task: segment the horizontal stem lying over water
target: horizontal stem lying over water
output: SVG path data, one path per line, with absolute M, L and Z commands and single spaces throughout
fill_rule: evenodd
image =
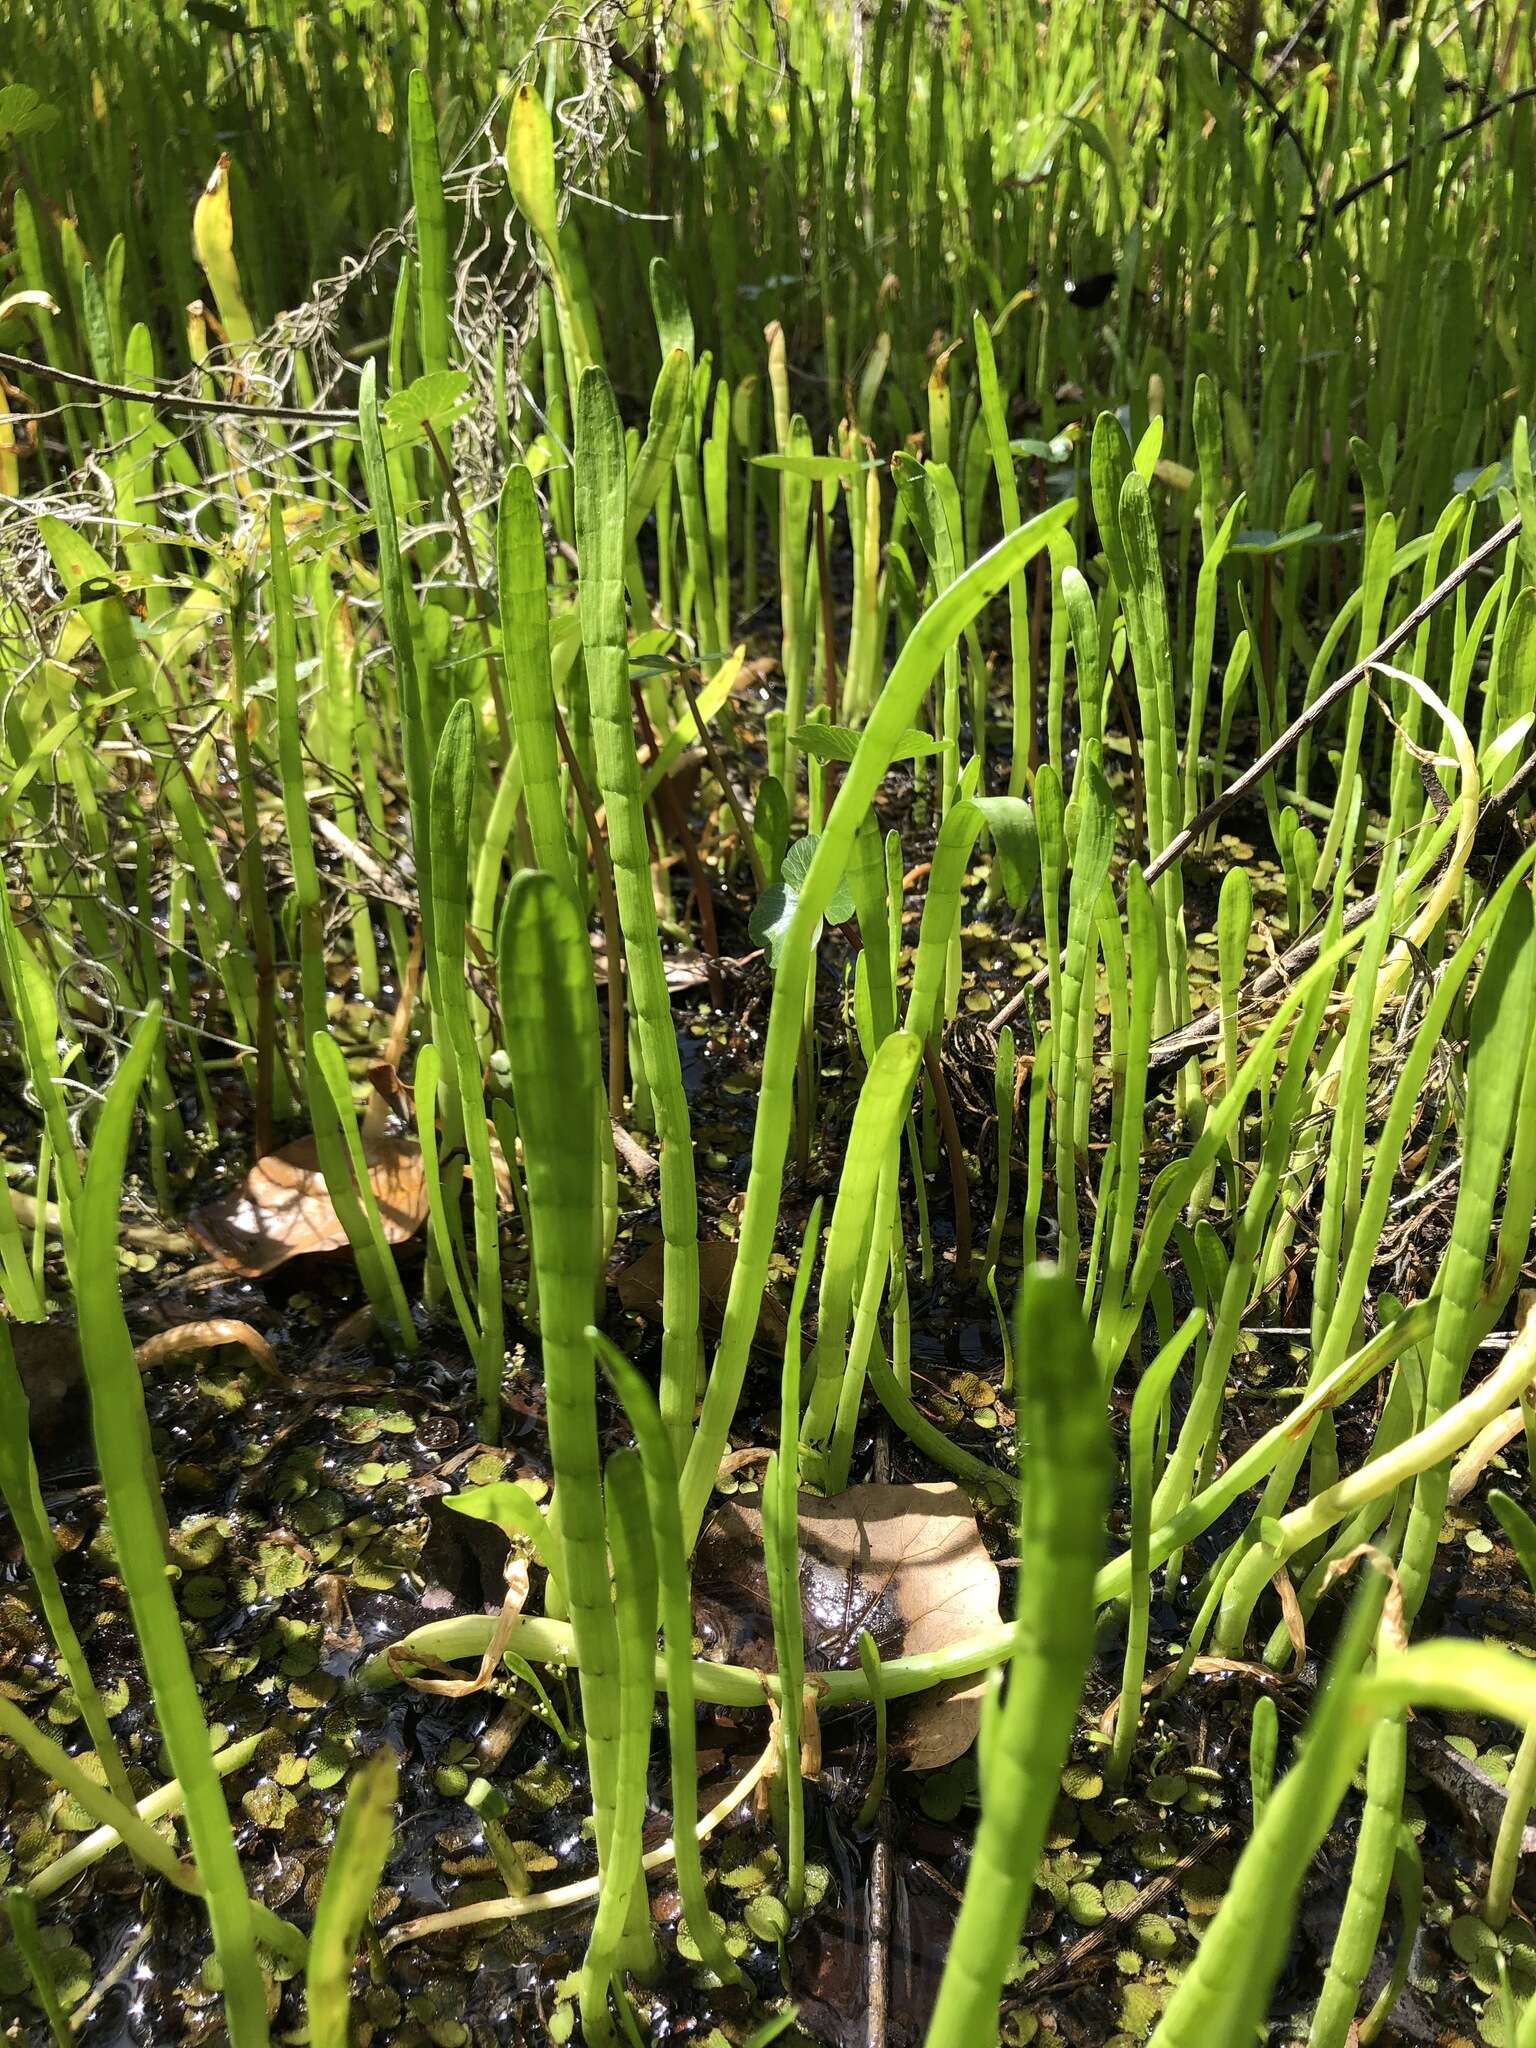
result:
M 115 1826 L 102 1825 L 82 1837 L 65 1852 L 28 1880 L 25 1889 L 36 1902 L 60 1892 L 92 1864 L 121 1844 L 122 1838 Z M 181 1812 L 185 1801 L 180 1781 L 172 1778 L 137 1803 L 135 1810 L 141 1820 L 149 1824 Z M 221 1778 L 230 1775 L 250 1762 L 264 1736 L 255 1734 L 214 1753 L 214 1767 Z
M 1433 1296 L 1403 1312 L 1315 1388 L 1208 1487 L 1150 1534 L 1149 1568 L 1154 1568 L 1216 1521 L 1240 1495 L 1263 1477 L 1285 1449 L 1317 1414 L 1340 1403 L 1433 1329 L 1439 1299 Z M 970 1676 L 1006 1659 L 1012 1647 L 1013 1625 L 1005 1622 L 940 1650 L 893 1658 L 881 1665 L 881 1688 L 887 1699 L 909 1696 L 955 1678 Z M 413 1654 L 446 1662 L 480 1657 L 499 1617 L 474 1613 L 427 1624 L 371 1658 L 358 1672 L 359 1683 L 371 1687 L 395 1682 L 390 1658 L 409 1661 Z M 729 1706 L 763 1706 L 778 1696 L 775 1673 L 697 1659 L 692 1666 L 697 1699 Z M 506 1647 L 533 1663 L 571 1666 L 576 1662 L 570 1625 L 540 1617 L 520 1616 Z M 834 1709 L 866 1702 L 870 1691 L 862 1668 L 813 1673 L 823 1708 Z M 1131 1559 L 1128 1551 L 1101 1567 L 1093 1587 L 1096 1606 L 1125 1596 L 1131 1583 Z M 656 1657 L 656 1684 L 665 1687 L 665 1660 Z

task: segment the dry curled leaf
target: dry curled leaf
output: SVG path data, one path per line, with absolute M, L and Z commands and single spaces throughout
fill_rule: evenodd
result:
M 478 1671 L 468 1679 L 455 1666 L 417 1652 L 409 1660 L 410 1666 L 430 1670 L 438 1675 L 430 1677 L 417 1675 L 398 1654 L 400 1646 L 392 1645 L 387 1653 L 391 1668 L 397 1678 L 416 1691 L 452 1698 L 466 1697 L 491 1685 L 529 1592 L 529 1569 L 527 1559 L 519 1555 L 510 1555 L 504 1569 L 505 1593 L 493 1632 L 485 1648 Z
M 246 1278 L 262 1278 L 295 1256 L 335 1251 L 346 1246 L 347 1236 L 326 1188 L 314 1138 L 305 1138 L 258 1159 L 240 1184 L 188 1216 L 187 1232 L 224 1266 Z M 386 1239 L 393 1244 L 407 1241 L 422 1227 L 428 1214 L 425 1178 L 419 1146 L 410 1138 L 365 1133 L 363 1151 Z
M 170 1359 L 227 1345 L 238 1345 L 245 1348 L 262 1377 L 288 1385 L 269 1340 L 246 1321 L 215 1316 L 173 1326 L 142 1341 L 135 1346 L 135 1359 L 141 1372 L 146 1372 Z
M 857 1485 L 829 1498 L 800 1496 L 801 1593 L 809 1670 L 854 1664 L 860 1630 L 869 1630 L 884 1660 L 943 1649 L 1000 1624 L 999 1579 L 964 1489 L 951 1482 Z M 734 1500 L 723 1505 L 707 1527 L 696 1554 L 695 1589 L 697 1616 L 707 1655 L 759 1669 L 772 1668 L 774 1658 L 759 1509 Z M 891 1740 L 914 1770 L 933 1770 L 953 1761 L 972 1744 L 979 1724 L 981 1684 L 963 1681 L 891 1706 Z

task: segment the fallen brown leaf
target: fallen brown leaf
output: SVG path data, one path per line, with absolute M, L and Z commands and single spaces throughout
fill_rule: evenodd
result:
M 303 1138 L 257 1160 L 240 1184 L 188 1216 L 186 1231 L 222 1265 L 246 1278 L 262 1278 L 295 1256 L 336 1251 L 347 1244 L 346 1234 L 326 1188 L 314 1138 Z M 418 1143 L 403 1136 L 365 1134 L 363 1151 L 386 1239 L 393 1244 L 408 1241 L 422 1226 L 428 1216 L 425 1177 Z
M 657 1323 L 661 1317 L 665 1252 L 663 1240 L 657 1240 L 618 1273 L 615 1284 L 622 1306 Z M 699 1279 L 702 1326 L 713 1336 L 719 1333 L 736 1261 L 737 1247 L 732 1240 L 713 1240 L 699 1244 Z M 760 1343 L 781 1349 L 788 1329 L 788 1315 L 776 1297 L 765 1292 L 760 1303 L 756 1335 Z
M 669 991 L 675 993 L 705 985 L 709 977 L 709 963 L 702 953 L 685 947 L 664 956 L 664 976 Z M 607 950 L 600 934 L 595 933 L 591 935 L 595 984 L 600 988 L 605 988 L 610 977 Z
M 857 1485 L 831 1497 L 800 1496 L 801 1589 L 808 1670 L 854 1664 L 860 1630 L 868 1629 L 884 1659 L 939 1650 L 1000 1624 L 999 1576 L 982 1540 L 969 1496 L 954 1482 Z M 708 1523 L 696 1554 L 695 1595 L 706 1655 L 758 1669 L 772 1669 L 774 1657 L 759 1508 L 732 1499 Z M 912 1769 L 933 1770 L 951 1762 L 971 1746 L 979 1725 L 981 1683 L 964 1681 L 891 1706 L 891 1742 Z

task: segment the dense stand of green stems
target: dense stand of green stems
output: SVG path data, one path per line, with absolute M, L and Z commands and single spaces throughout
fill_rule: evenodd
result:
M 791 1120 L 793 1078 L 815 932 L 849 856 L 855 829 L 947 645 L 975 613 L 1072 513 L 1069 504 L 1039 515 L 997 545 L 937 598 L 901 652 L 866 726 L 829 814 L 780 954 L 769 1022 L 747 1194 L 738 1235 L 738 1255 L 702 1410 L 682 1479 L 684 1528 L 691 1541 L 696 1536 L 738 1401 L 770 1254 Z
M 63 600 L 33 663 L 33 618 L 0 591 L 0 812 L 10 836 L 0 983 L 41 1125 L 32 1243 L 0 1203 L 0 1279 L 7 1314 L 37 1322 L 54 1283 L 46 1258 L 50 1191 L 76 1302 L 110 1529 L 194 1856 L 187 1866 L 133 1807 L 128 1772 L 62 1597 L 25 1402 L 0 1324 L 0 1485 L 104 1783 L 0 1698 L 0 1731 L 157 1876 L 206 1900 L 234 2048 L 269 2038 L 259 1941 L 305 1965 L 304 1938 L 247 1894 L 166 1568 L 165 1510 L 115 1276 L 118 1212 L 135 1102 L 143 1102 L 149 1176 L 165 1207 L 184 1159 L 183 1102 L 219 1143 L 225 1054 L 252 1084 L 260 1152 L 294 1108 L 306 1111 L 333 1204 L 378 1323 L 402 1350 L 417 1342 L 370 1176 L 348 1065 L 330 1027 L 333 929 L 351 929 L 360 988 L 383 983 L 367 891 L 404 974 L 413 889 L 427 969 L 415 1096 L 431 1241 L 426 1306 L 447 1294 L 474 1358 L 482 1436 L 495 1435 L 505 1344 L 492 1110 L 531 1267 L 524 1311 L 546 1383 L 554 1505 L 505 1487 L 500 1517 L 549 1567 L 545 1614 L 518 1615 L 505 1666 L 558 1722 L 535 1665 L 578 1672 L 602 1886 L 580 1986 L 583 2032 L 599 2042 L 653 1959 L 640 1848 L 655 1690 L 666 1692 L 679 1893 L 704 1962 L 738 1976 L 709 1910 L 697 1826 L 696 1702 L 776 1704 L 786 1900 L 804 1891 L 799 1485 L 840 1489 L 869 1393 L 925 1458 L 993 1499 L 1023 1489 L 1018 1622 L 817 1677 L 822 1706 L 887 1703 L 956 1675 L 1005 1673 L 982 1728 L 983 1807 L 931 2040 L 994 2032 L 1099 1606 L 1125 1606 L 1120 1708 L 1107 1770 L 1132 1773 L 1149 1639 L 1151 1577 L 1241 1502 L 1246 1526 L 1214 1556 L 1171 1685 L 1208 1637 L 1276 1664 L 1253 1616 L 1285 1570 L 1305 1622 L 1341 1559 L 1374 1551 L 1291 1768 L 1277 1779 L 1279 1721 L 1266 1694 L 1249 1736 L 1253 1830 L 1224 1903 L 1170 1997 L 1155 2048 L 1252 2038 L 1263 2019 L 1304 1873 L 1363 1763 L 1366 1801 L 1311 2048 L 1339 2048 L 1384 2023 L 1405 1980 L 1424 1873 L 1404 1827 L 1406 1712 L 1413 1702 L 1500 1712 L 1523 1727 L 1481 1910 L 1501 1930 L 1511 1911 L 1519 1844 L 1536 1793 L 1536 1680 L 1470 1642 L 1405 1646 L 1377 1624 L 1389 1564 L 1405 1629 L 1418 1619 L 1448 1497 L 1450 1461 L 1525 1398 L 1536 1327 L 1468 1387 L 1481 1340 L 1507 1315 L 1536 1215 L 1536 853 L 1478 816 L 1519 773 L 1536 651 L 1536 477 L 1505 255 L 1455 257 L 1455 306 L 1489 308 L 1490 378 L 1447 323 L 1425 341 L 1418 297 L 1440 249 L 1519 216 L 1533 178 L 1528 140 L 1456 150 L 1440 116 L 1440 70 L 1474 18 L 1437 31 L 1413 0 L 1400 35 L 1376 45 L 1362 0 L 1318 33 L 1332 101 L 1304 68 L 1217 111 L 1176 16 L 1154 38 L 1102 9 L 1084 32 L 972 9 L 965 55 L 917 10 L 882 5 L 839 103 L 825 10 L 802 9 L 757 84 L 742 44 L 698 28 L 676 93 L 644 93 L 645 147 L 593 172 L 615 204 L 566 208 L 568 55 L 501 96 L 507 184 L 532 235 L 540 328 L 485 372 L 458 264 L 466 162 L 450 139 L 496 89 L 483 42 L 433 3 L 397 63 L 379 65 L 358 8 L 317 15 L 292 76 L 253 61 L 207 103 L 204 39 L 165 36 L 152 9 L 112 43 L 89 8 L 23 67 L 64 93 L 87 45 L 93 84 L 169 140 L 130 177 L 122 122 L 26 133 L 8 206 L 37 385 L 61 406 L 19 460 L 0 385 L 0 492 L 8 504 L 37 463 L 39 558 Z M 658 901 L 668 871 L 663 780 L 702 739 L 760 893 L 804 818 L 818 839 L 778 950 L 737 1258 L 718 1347 L 700 1393 L 699 1198 Z M 1029 1065 L 1022 1200 L 1009 1173 L 1016 1039 L 997 1034 L 993 1098 L 1000 1128 L 985 1282 L 1018 1214 L 1025 1272 L 1004 1385 L 1017 1375 L 1023 1481 L 952 1442 L 913 1389 L 907 1198 L 925 1284 L 946 1264 L 929 1202 L 953 1201 L 957 1268 L 968 1267 L 972 1193 L 946 1083 L 971 865 L 982 832 L 996 897 L 1039 915 L 1042 1002 L 1017 1022 Z M 849 1046 L 864 1072 L 842 1158 L 803 1390 L 800 1325 L 820 1232 L 815 1206 L 801 1247 L 763 1519 L 776 1668 L 694 1660 L 687 1565 L 738 1415 L 771 1261 L 791 1130 L 808 1176 L 824 1092 L 825 1012 L 817 1011 L 823 924 L 846 876 L 860 939 Z M 392 310 L 382 301 L 352 415 L 308 346 L 288 346 L 289 408 L 245 404 L 224 353 L 256 338 L 285 262 L 272 188 L 220 163 L 188 248 L 175 217 L 191 152 L 280 131 L 304 190 L 353 154 L 362 221 L 396 213 L 403 165 L 412 207 Z M 314 2048 L 342 2048 L 356 1949 L 392 1838 L 394 1764 L 382 1751 L 357 1772 L 336 1839 L 306 1961 Z M 659 1135 L 664 1264 L 659 1400 L 597 1331 L 620 1208 L 609 1118 Z M 1256 780 L 1236 829 L 1268 833 L 1302 947 L 1282 988 L 1250 966 L 1258 864 L 1230 865 L 1215 913 L 1216 995 L 1201 1073 L 1184 874 L 1169 848 L 1238 848 L 1222 807 Z M 1236 1361 L 1305 1248 L 1311 1301 L 1302 1393 L 1283 1419 L 1234 1457 L 1222 1437 Z M 1066 396 L 1094 345 L 1053 279 L 1090 215 L 1118 230 L 1110 346 L 1118 414 Z M 722 750 L 760 710 L 730 649 L 775 561 L 784 709 L 765 710 L 751 816 Z M 1449 1242 L 1425 1299 L 1373 1295 L 1390 1214 L 1458 1169 Z M 893 762 L 913 761 L 914 817 L 935 827 L 916 949 L 905 965 L 903 859 L 876 803 Z M 110 1086 L 71 980 L 82 958 L 120 968 L 123 1013 L 140 1019 Z M 1106 1397 L 1133 1374 L 1127 1549 L 1102 1563 Z M 785 326 L 739 327 L 767 280 L 802 269 L 823 361 L 813 388 Z M 33 1912 L 76 1868 L 71 1851 L 7 1902 L 45 2024 L 67 2038 Z M 639 1444 L 600 1467 L 594 1347 L 611 1373 Z M 185 441 L 167 426 L 186 387 L 158 377 L 176 307 L 202 420 Z M 608 1095 L 604 1100 L 586 925 L 595 899 L 608 946 Z M 1392 1975 L 1370 2013 L 1357 2010 L 1394 1882 L 1403 1903 Z M 102 518 L 77 517 L 67 493 L 100 403 Z M 1347 1470 L 1334 1411 L 1381 1382 L 1368 1456 Z M 494 1617 L 438 1622 L 396 1649 L 474 1655 Z M 992 703 L 979 619 L 1006 594 L 1007 697 Z M 1253 722 L 1295 745 L 1234 789 L 1227 771 Z M 1148 1115 L 1157 1036 L 1176 1031 L 1174 1121 Z M 268 904 L 262 792 L 275 791 L 289 852 Z M 1535 1584 L 1536 1528 L 1502 1495 L 1490 1502 Z M 1049 1196 L 1063 1270 L 1034 1268 Z M 1257 131 L 1296 177 L 1251 177 Z M 1200 259 L 1152 229 L 1156 189 Z M 646 418 L 625 436 L 604 357 Z M 494 1001 L 477 973 L 500 896 Z M 1041 440 L 1009 433 L 1020 394 L 1039 407 Z M 751 188 L 750 247 L 722 231 Z M 1143 318 L 1149 260 L 1161 265 L 1156 326 Z M 80 222 L 37 195 L 78 185 Z

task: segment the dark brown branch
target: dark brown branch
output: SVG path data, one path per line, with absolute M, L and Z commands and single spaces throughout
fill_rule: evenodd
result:
M 1536 754 L 1524 760 L 1504 788 L 1480 809 L 1468 862 L 1494 885 L 1501 879 L 1528 843 L 1517 818 L 1520 803 L 1536 780 Z M 1279 993 L 1317 958 L 1323 941 L 1321 932 L 1306 935 L 1239 991 L 1239 1002 L 1245 1006 Z M 1154 1071 L 1181 1062 L 1219 1036 L 1221 1011 L 1219 1006 L 1208 1010 L 1189 1024 L 1153 1042 L 1148 1053 L 1149 1068 Z M 1373 915 L 1379 901 L 1379 891 L 1346 907 L 1341 928 L 1349 932 Z M 1438 815 L 1445 816 L 1450 806 L 1431 771 L 1425 780 L 1446 807 Z
M 1513 539 L 1522 525 L 1517 513 L 1453 569 L 1370 653 L 1324 689 L 1272 743 L 1227 789 L 1218 793 L 1147 866 L 1144 879 L 1150 884 L 1177 863 L 1211 823 L 1262 781 L 1308 729 L 1318 723 L 1330 708 L 1415 634 L 1440 604 Z
M 1328 210 L 1335 219 L 1360 198 L 1387 181 L 1421 155 L 1437 150 L 1471 132 L 1501 112 L 1536 95 L 1536 84 L 1530 84 L 1488 103 L 1475 114 L 1399 156 L 1347 189 L 1338 199 L 1331 202 Z M 1310 221 L 1315 222 L 1317 215 L 1312 215 Z
M 357 426 L 357 414 L 352 411 L 259 405 L 243 402 L 201 398 L 180 393 L 107 382 L 46 363 L 35 363 L 31 358 L 0 350 L 0 369 L 43 377 L 62 385 L 87 391 L 97 396 L 148 405 L 159 410 L 209 416 L 272 420 L 304 425 Z M 32 415 L 16 414 L 11 417 L 22 420 Z
M 1154 0 L 1155 5 L 1214 54 L 1218 60 L 1251 88 L 1269 112 L 1279 132 L 1292 144 L 1312 192 L 1315 207 L 1320 214 L 1324 204 L 1320 184 L 1305 144 L 1290 118 L 1269 91 L 1266 85 L 1206 31 L 1167 0 Z
M 1158 853 L 1145 869 L 1145 879 L 1150 885 L 1181 860 L 1209 826 L 1258 785 L 1311 727 L 1317 724 L 1329 709 L 1404 644 L 1450 595 L 1497 554 L 1518 534 L 1522 523 L 1518 512 L 1460 562 L 1374 649 L 1324 689 L 1244 772 L 1214 798 Z M 1024 1006 L 1028 993 L 1046 987 L 1049 969 L 1042 968 L 996 1012 L 991 1022 L 994 1030 L 1012 1019 Z

